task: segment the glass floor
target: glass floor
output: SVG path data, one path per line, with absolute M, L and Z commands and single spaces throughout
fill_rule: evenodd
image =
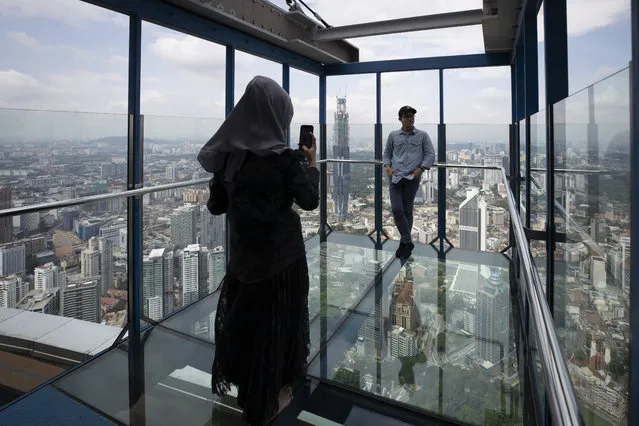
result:
M 511 301 L 510 260 L 501 254 L 471 252 L 453 248 L 440 257 L 433 246 L 420 245 L 415 248 L 412 258 L 403 264 L 393 256 L 398 243 L 389 240 L 379 252 L 368 237 L 332 233 L 324 244 L 313 238 L 307 244 L 310 278 L 309 304 L 312 345 L 308 372 L 309 384 L 278 424 L 325 425 L 387 424 L 392 425 L 425 424 L 523 424 L 522 402 L 514 318 Z M 213 326 L 218 293 L 214 293 L 144 332 L 141 367 L 130 370 L 127 341 L 0 411 L 0 424 L 99 424 L 127 424 L 240 425 L 240 414 L 233 393 L 219 399 L 210 392 L 210 371 L 214 350 Z M 129 390 L 132 384 L 143 389 L 143 397 L 130 409 Z M 144 371 L 132 378 L 129 371 Z

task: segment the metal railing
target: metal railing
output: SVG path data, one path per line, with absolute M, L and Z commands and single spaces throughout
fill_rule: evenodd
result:
M 138 196 L 161 191 L 205 184 L 209 182 L 210 178 L 199 179 L 162 185 L 145 187 L 137 189 L 83 197 L 51 202 L 18 207 L 8 209 L 0 210 L 0 218 L 10 216 L 20 215 L 30 213 L 59 208 L 69 207 L 84 204 L 112 199 Z

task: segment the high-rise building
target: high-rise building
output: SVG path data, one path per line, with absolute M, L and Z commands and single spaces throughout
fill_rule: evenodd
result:
M 38 230 L 40 226 L 40 212 L 34 212 L 30 213 L 24 214 L 20 216 L 20 230 L 25 233 L 30 233 L 34 232 Z
M 25 297 L 29 290 L 29 282 L 21 277 L 14 275 L 4 277 L 0 278 L 0 307 L 7 308 L 16 308 L 19 301 L 24 297 Z
M 165 171 L 166 178 L 167 180 L 174 181 L 176 180 L 176 172 L 177 170 L 175 165 L 170 165 L 166 167 L 166 173 Z
M 629 294 L 631 285 L 631 277 L 630 273 L 631 261 L 631 242 L 630 237 L 620 237 L 621 249 L 621 286 L 622 290 L 625 294 Z
M 502 182 L 501 170 L 483 170 L 484 178 L 484 183 L 490 186 L 496 185 Z M 498 167 L 502 167 L 503 163 L 501 155 L 489 155 L 484 157 L 483 162 L 484 166 Z
M 4 217 L 0 219 L 0 244 L 9 243 L 13 241 L 13 221 L 12 217 Z M 12 192 L 11 188 L 7 186 L 2 186 L 4 187 L 0 187 L 0 210 L 8 209 L 12 207 Z
M 6 276 L 16 274 L 21 274 L 25 272 L 26 252 L 24 244 L 11 244 L 0 247 L 0 276 Z
M 34 268 L 34 290 L 45 291 L 55 288 L 59 288 L 64 289 L 67 284 L 67 278 L 66 271 L 52 263 L 47 263 L 47 264 Z
M 165 249 L 154 249 L 143 260 L 143 288 L 144 314 L 150 318 L 155 320 L 159 320 L 165 315 L 173 311 L 173 252 Z
M 459 222 L 460 248 L 478 251 L 482 251 L 486 250 L 487 203 L 484 198 L 476 188 L 467 190 L 467 198 L 460 206 Z
M 171 216 L 170 230 L 171 232 L 171 241 L 176 248 L 183 248 L 196 242 L 196 235 L 197 213 L 196 206 L 192 205 L 185 205 L 175 210 Z
M 198 300 L 199 294 L 199 277 L 200 269 L 199 265 L 200 255 L 200 246 L 197 244 L 190 244 L 183 250 L 182 259 L 182 287 L 183 305 L 185 306 Z
M 348 207 L 350 191 L 350 164 L 346 163 L 335 163 L 333 166 L 332 181 L 333 179 L 332 191 L 332 195 L 334 206 L 334 212 L 339 223 L 345 221 L 348 215 Z M 335 113 L 333 159 L 350 159 L 349 134 L 350 130 L 349 125 L 349 115 L 347 111 L 345 97 L 337 97 L 337 109 Z
M 489 268 L 489 278 L 480 278 L 480 284 L 477 288 L 475 326 L 476 343 L 475 352 L 478 358 L 496 364 L 509 352 L 509 299 L 508 282 L 502 279 L 498 268 Z
M 200 208 L 200 245 L 210 248 L 214 248 L 220 246 L 226 246 L 225 241 L 225 222 L 226 220 L 224 216 L 215 216 L 210 213 L 206 205 L 202 205 Z
M 411 267 L 407 263 L 400 272 L 399 277 L 393 283 L 393 290 L 390 308 L 390 317 L 392 326 L 397 326 L 410 331 L 416 331 L 419 326 L 421 321 L 419 311 L 415 299 L 415 290 Z
M 226 258 L 226 254 L 223 246 L 219 246 L 210 250 L 209 249 L 208 266 L 209 284 L 208 293 L 215 291 L 221 282 L 225 274 Z
M 89 278 L 98 277 L 100 274 L 100 254 L 97 241 L 94 236 L 89 239 L 88 248 L 81 252 L 81 274 L 83 278 Z
M 74 318 L 90 322 L 100 322 L 99 293 L 100 290 L 98 280 L 92 279 L 69 283 L 68 286 L 60 291 L 60 314 L 65 317 Z
M 417 353 L 417 336 L 415 332 L 399 327 L 395 326 L 390 334 L 390 354 L 392 358 L 407 357 L 414 357 Z
M 98 238 L 98 248 L 100 255 L 100 265 L 101 287 L 101 294 L 106 294 L 113 286 L 113 269 L 114 265 L 113 260 L 113 244 L 111 240 L 104 238 Z

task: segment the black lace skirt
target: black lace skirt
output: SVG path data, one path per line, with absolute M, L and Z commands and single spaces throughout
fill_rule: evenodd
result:
M 249 284 L 240 282 L 228 272 L 222 283 L 215 324 L 215 357 L 212 370 L 212 389 L 215 394 L 222 395 L 228 392 L 232 383 L 238 387 L 238 404 L 244 409 L 244 420 L 253 425 L 264 425 L 277 412 L 280 389 L 286 385 L 296 386 L 304 378 L 309 350 L 309 328 L 308 297 L 309 281 L 306 257 L 301 258 L 273 276 L 263 281 Z

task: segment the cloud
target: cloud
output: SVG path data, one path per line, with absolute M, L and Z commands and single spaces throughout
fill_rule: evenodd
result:
M 225 52 L 223 47 L 195 37 L 187 35 L 177 35 L 175 36 L 162 36 L 157 38 L 149 44 L 149 49 L 152 53 L 165 60 L 173 63 L 186 70 L 197 73 L 205 73 L 209 75 L 216 70 L 225 70 Z
M 32 49 L 37 49 L 41 47 L 41 43 L 36 39 L 28 35 L 22 31 L 14 31 L 7 33 L 8 38 L 13 41 L 19 44 Z
M 109 62 L 113 64 L 128 64 L 128 57 L 120 55 L 113 55 L 109 58 Z
M 8 17 L 31 18 L 45 18 L 59 21 L 71 26 L 83 28 L 88 28 L 92 22 L 109 22 L 117 24 L 121 27 L 128 27 L 128 18 L 124 15 L 77 0 L 0 0 L 0 16 Z
M 567 0 L 567 28 L 569 37 L 577 37 L 587 33 L 610 25 L 625 19 L 629 19 L 630 9 L 630 0 Z M 543 4 L 538 16 L 538 39 L 541 43 L 544 39 L 543 26 L 544 24 L 543 9 Z

